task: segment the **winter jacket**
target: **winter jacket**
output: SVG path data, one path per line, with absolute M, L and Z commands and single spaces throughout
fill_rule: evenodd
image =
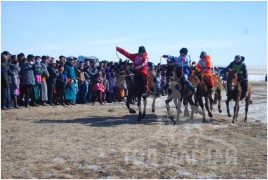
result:
M 21 85 L 34 85 L 35 83 L 35 78 L 33 68 L 33 64 L 27 63 L 23 63 L 21 66 L 21 71 L 18 73 L 21 75 L 21 79 L 20 81 Z
M 9 87 L 8 74 L 9 76 L 10 67 L 9 63 L 3 62 L 1 62 L 1 87 L 3 88 L 7 88 Z
M 202 70 L 200 71 L 204 74 L 210 74 L 212 73 L 212 69 L 213 67 L 211 62 L 211 58 L 208 54 L 207 56 L 201 59 L 198 63 L 196 67 L 198 68 L 196 69 Z
M 47 69 L 49 74 L 49 76 L 46 81 L 49 86 L 53 86 L 52 87 L 56 85 L 56 82 L 58 74 L 57 68 L 56 70 L 53 66 L 49 65 Z
M 188 74 L 190 74 L 189 61 L 189 57 L 187 56 L 181 56 L 177 57 L 168 55 L 168 57 L 167 58 L 173 62 L 176 62 L 179 68 L 182 68 L 183 66 L 183 70 L 184 74 L 190 75 Z
M 142 57 L 138 55 L 140 54 L 139 53 L 131 54 L 125 50 L 119 47 L 117 47 L 117 50 L 122 54 L 128 58 L 132 61 L 134 62 L 134 67 L 136 72 L 144 74 L 147 74 L 147 69 L 149 60 L 148 55 L 146 52 Z
M 246 64 L 241 61 L 239 63 L 235 63 L 235 61 L 234 61 L 232 62 L 223 70 L 222 71 L 221 73 L 224 74 L 228 72 L 229 70 L 230 69 L 237 70 L 238 74 L 240 74 L 243 80 L 248 80 L 248 76 Z

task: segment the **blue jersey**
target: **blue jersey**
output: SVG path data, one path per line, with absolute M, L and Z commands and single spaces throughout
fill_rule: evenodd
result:
M 190 75 L 188 74 L 190 74 L 189 61 L 189 57 L 187 56 L 181 56 L 177 57 L 168 55 L 168 57 L 167 58 L 173 62 L 176 62 L 179 68 L 182 68 L 183 65 L 183 70 L 184 74 Z

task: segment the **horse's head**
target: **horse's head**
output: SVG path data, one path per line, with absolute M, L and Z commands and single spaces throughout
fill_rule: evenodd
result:
M 122 61 L 122 59 L 120 59 L 116 67 L 115 68 L 115 69 L 117 73 L 118 74 L 125 75 L 128 69 L 128 60 Z
M 167 76 L 171 77 L 175 77 L 177 65 L 176 62 L 171 62 L 173 63 L 168 63 L 166 68 L 166 72 Z
M 237 87 L 239 84 L 238 79 L 238 75 L 237 71 L 233 69 L 229 69 L 228 73 L 227 86 L 229 90 L 234 90 L 236 86 Z

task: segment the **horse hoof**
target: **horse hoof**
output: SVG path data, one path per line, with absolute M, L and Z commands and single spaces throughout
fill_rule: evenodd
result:
M 228 114 L 228 117 L 231 117 L 231 114 Z
M 219 113 L 222 113 L 222 110 L 219 110 Z
M 213 118 L 211 117 L 213 117 L 212 113 L 209 113 L 209 117 Z
M 155 111 L 153 108 L 152 110 L 153 114 Z

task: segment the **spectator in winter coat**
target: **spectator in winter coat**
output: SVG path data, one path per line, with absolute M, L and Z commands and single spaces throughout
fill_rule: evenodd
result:
M 71 102 L 72 105 L 75 105 L 76 95 L 76 86 L 75 88 L 76 77 L 74 63 L 74 57 L 72 56 L 66 58 L 67 61 L 64 66 L 64 74 L 66 75 L 67 79 L 67 83 L 65 89 L 65 99 L 68 106 Z
M 10 68 L 10 66 L 8 62 L 8 56 L 2 53 L 1 56 L 1 107 L 3 110 L 7 110 L 7 109 L 11 108 L 10 87 L 8 79 Z
M 106 77 L 106 75 L 104 72 L 103 77 L 103 83 L 105 91 L 104 90 L 103 97 L 103 102 L 106 101 L 107 101 L 107 99 L 109 92 L 109 82 Z
M 86 98 L 88 91 L 88 81 L 86 81 L 84 69 L 84 64 L 83 62 L 79 62 L 79 66 L 80 67 L 76 68 L 76 75 L 78 82 L 78 86 L 77 101 L 78 103 L 82 103 L 82 104 L 86 103 Z
M 11 62 L 12 64 L 10 66 L 10 73 L 9 80 L 10 88 L 11 100 L 14 108 L 20 109 L 19 108 L 17 98 L 19 94 L 19 84 L 20 86 L 19 73 L 20 69 L 18 59 L 16 55 L 12 55 L 11 58 Z
M 42 68 L 41 82 L 40 93 L 40 100 L 41 105 L 46 106 L 47 106 L 46 101 L 48 101 L 48 92 L 46 79 L 50 76 L 49 75 L 47 68 L 48 62 L 48 56 L 42 56 L 41 66 Z
M 22 86 L 21 85 L 21 89 L 22 93 L 20 94 L 25 94 L 25 106 L 26 108 L 29 107 L 29 99 L 31 96 L 31 105 L 36 106 L 38 105 L 35 102 L 33 91 L 33 87 L 35 84 L 35 80 L 33 66 L 34 59 L 35 57 L 31 54 L 29 54 L 24 62 L 21 67 L 21 71 L 19 72 L 21 77 L 20 82 Z
M 99 72 L 95 81 L 95 83 L 93 87 L 93 91 L 97 92 L 96 93 L 96 95 L 94 99 L 93 104 L 93 106 L 98 98 L 100 103 L 102 106 L 103 104 L 103 96 L 102 98 L 103 93 L 105 90 L 103 83 L 103 79 L 102 74 L 103 73 Z
M 54 95 L 54 89 L 55 87 L 58 74 L 58 72 L 56 68 L 56 61 L 55 59 L 51 59 L 49 64 L 48 69 L 49 76 L 47 80 L 45 81 L 47 81 L 48 93 L 48 104 L 49 102 L 50 106 L 54 106 L 55 104 L 53 103 Z
M 91 99 L 91 93 L 92 89 L 91 91 L 92 88 L 90 80 L 90 71 L 91 67 L 89 59 L 86 58 L 84 62 L 84 67 L 83 71 L 85 72 L 85 77 L 88 88 L 87 92 L 86 101 L 87 102 L 89 102 Z
M 132 61 L 134 62 L 134 68 L 136 72 L 142 76 L 143 86 L 143 91 L 142 96 L 146 96 L 148 92 L 148 77 L 147 72 L 148 62 L 149 60 L 148 55 L 144 46 L 140 46 L 138 52 L 139 53 L 131 54 L 123 49 L 117 46 L 116 49 L 119 52 L 128 58 Z
M 65 99 L 64 96 L 65 91 L 64 93 L 64 91 L 67 83 L 67 79 L 66 74 L 62 73 L 64 72 L 64 66 L 62 63 L 58 66 L 58 70 L 59 74 L 57 77 L 56 84 L 56 95 L 57 103 L 58 101 L 61 105 L 65 106 L 64 99 Z

